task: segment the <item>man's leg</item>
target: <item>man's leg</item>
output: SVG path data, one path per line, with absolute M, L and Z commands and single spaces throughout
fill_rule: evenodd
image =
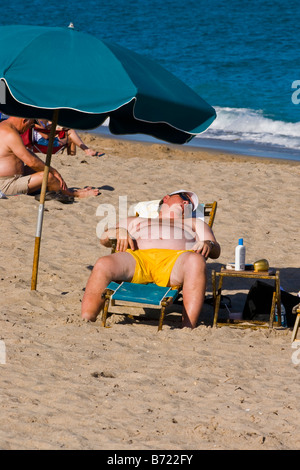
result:
M 75 145 L 75 155 L 76 153 L 76 146 L 77 146 L 87 153 L 87 155 L 92 156 L 97 155 L 100 153 L 90 148 L 85 144 L 77 133 L 74 129 L 70 129 L 68 132 L 68 139 L 71 144 Z
M 97 196 L 100 190 L 88 187 L 81 189 L 71 189 L 67 188 L 67 190 L 62 190 L 61 192 L 66 195 L 74 197 L 83 198 L 93 196 Z M 30 180 L 28 184 L 28 192 L 29 194 L 38 190 L 41 188 L 43 179 L 43 172 L 37 172 L 32 174 Z M 47 191 L 53 191 L 57 192 L 61 190 L 59 180 L 53 176 L 50 172 L 48 176 Z
M 28 192 L 29 194 L 38 190 L 41 188 L 43 179 L 43 173 L 41 170 L 40 172 L 32 173 L 28 185 Z M 48 178 L 47 190 L 52 191 L 59 191 L 60 188 L 58 180 L 56 180 L 50 172 Z
M 136 262 L 132 255 L 130 253 L 122 252 L 118 252 L 98 259 L 87 283 L 85 293 L 82 302 L 82 318 L 91 321 L 95 321 L 98 315 L 103 307 L 104 301 L 102 297 L 103 292 L 111 281 L 126 281 L 130 282 L 134 274 Z
M 170 278 L 170 286 L 183 285 L 182 293 L 183 295 L 183 319 L 182 326 L 193 328 L 197 325 L 197 321 L 199 316 L 205 299 L 206 281 L 206 262 L 203 256 L 197 253 L 187 252 L 180 255 L 176 261 L 172 270 Z

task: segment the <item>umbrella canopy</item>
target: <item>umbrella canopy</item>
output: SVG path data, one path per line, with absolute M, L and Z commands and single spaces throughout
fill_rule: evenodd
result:
M 154 62 L 115 44 L 111 44 L 73 28 L 12 25 L 0 27 L 0 79 L 5 85 L 5 100 L 1 92 L 0 111 L 9 115 L 30 118 L 44 118 L 50 120 L 52 124 L 41 192 L 36 234 L 31 289 L 36 289 L 41 236 L 46 191 L 56 125 L 77 129 L 92 129 L 99 126 L 108 118 L 110 131 L 115 134 L 125 134 L 144 133 L 169 142 L 182 144 L 192 139 L 195 135 L 204 131 L 212 123 L 216 116 L 215 110 L 196 93 L 173 75 Z
M 92 129 L 102 124 L 110 116 L 109 129 L 114 134 L 145 133 L 166 141 L 181 144 L 187 142 L 195 135 L 205 131 L 216 117 L 215 110 L 195 92 L 172 74 L 151 60 L 117 45 L 106 42 L 73 28 L 29 26 L 16 25 L 0 27 L 0 39 L 2 46 L 0 52 L 0 78 L 7 86 L 6 103 L 0 106 L 3 113 L 24 117 L 37 117 L 52 120 L 53 109 L 59 109 L 59 125 L 79 129 Z

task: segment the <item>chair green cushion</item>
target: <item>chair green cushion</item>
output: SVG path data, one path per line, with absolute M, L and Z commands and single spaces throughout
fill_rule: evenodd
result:
M 116 300 L 155 305 L 161 305 L 162 300 L 166 297 L 172 297 L 174 302 L 178 294 L 178 289 L 172 289 L 169 287 L 162 287 L 155 284 L 137 284 L 125 282 L 119 284 L 115 282 L 111 282 L 106 288 L 114 291 L 111 297 L 112 299 Z

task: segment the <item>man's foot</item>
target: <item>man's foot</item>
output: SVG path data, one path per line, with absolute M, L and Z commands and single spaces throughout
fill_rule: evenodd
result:
M 99 190 L 95 188 L 87 187 L 86 188 L 80 189 L 76 189 L 72 190 L 72 193 L 74 197 L 81 198 L 94 197 L 99 195 L 100 194 L 101 194 Z
M 88 156 L 95 156 L 100 157 L 106 154 L 104 152 L 100 152 L 90 149 L 86 149 L 85 152 Z

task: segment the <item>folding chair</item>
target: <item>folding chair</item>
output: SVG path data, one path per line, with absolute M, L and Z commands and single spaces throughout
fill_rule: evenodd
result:
M 161 309 L 158 327 L 158 331 L 162 330 L 166 307 L 172 304 L 176 299 L 180 293 L 180 289 L 173 289 L 170 287 L 162 287 L 152 283 L 148 284 L 136 284 L 125 282 L 119 283 L 115 282 L 111 282 L 107 287 L 103 295 L 105 300 L 101 321 L 101 326 L 105 327 L 110 304 L 114 306 L 116 301 L 122 304 L 127 303 L 133 304 L 148 305 L 159 307 Z M 194 216 L 202 216 L 207 222 L 210 227 L 213 225 L 217 208 L 217 202 L 215 201 L 212 203 L 200 204 L 195 212 Z M 145 207 L 144 203 L 140 203 L 132 209 L 135 216 L 139 216 Z M 147 209 L 154 214 L 157 201 L 149 201 Z M 112 247 L 112 254 L 116 249 L 116 239 L 111 239 Z M 146 216 L 145 212 L 143 215 Z
M 34 152 L 40 153 L 47 154 L 48 146 L 47 142 L 40 143 L 35 140 L 34 135 L 34 130 L 39 131 L 39 128 L 35 126 L 34 128 L 30 128 L 21 135 L 25 147 Z M 62 144 L 58 146 L 53 146 L 52 154 L 56 154 L 60 151 L 63 152 L 67 148 L 68 155 L 76 155 L 76 145 L 72 142 L 70 143 Z M 65 138 L 66 130 L 62 129 L 60 130 L 56 130 L 56 136 L 61 138 Z M 47 129 L 41 129 L 44 134 L 49 134 L 51 130 Z

